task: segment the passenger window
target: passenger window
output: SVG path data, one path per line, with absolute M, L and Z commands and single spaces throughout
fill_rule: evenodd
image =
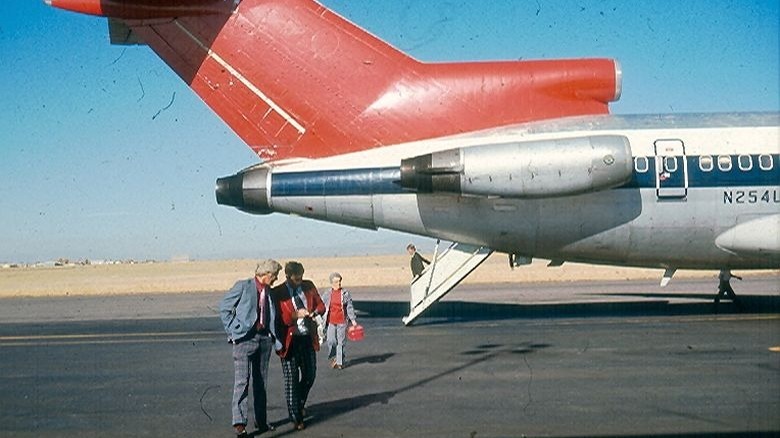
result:
M 647 157 L 636 157 L 635 160 L 635 170 L 639 173 L 644 173 L 648 171 L 649 167 L 649 165 Z
M 722 156 L 718 156 L 718 167 L 720 171 L 726 172 L 730 171 L 732 167 L 732 164 L 731 157 L 727 155 L 720 155 Z
M 773 157 L 770 155 L 760 155 L 758 159 L 760 169 L 766 171 L 771 170 L 773 166 Z
M 672 156 L 673 157 L 664 157 L 664 167 L 666 171 L 671 172 L 676 172 L 677 170 L 677 161 L 676 157 Z
M 708 155 L 704 155 L 706 156 L 701 156 L 699 160 L 699 166 L 701 170 L 705 172 L 709 172 L 713 170 L 714 166 L 714 162 L 712 157 Z
M 743 171 L 747 171 L 751 170 L 753 165 L 751 156 L 747 155 L 740 155 L 738 158 L 738 165 L 740 170 Z

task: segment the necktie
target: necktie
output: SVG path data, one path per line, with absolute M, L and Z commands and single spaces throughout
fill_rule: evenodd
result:
M 266 307 L 267 309 L 266 296 L 266 286 L 260 286 L 258 297 L 258 314 L 257 329 L 264 329 L 267 324 Z
M 293 291 L 293 299 L 295 303 L 296 310 L 301 309 L 305 309 L 306 307 L 297 291 Z
M 294 289 L 287 283 L 288 290 L 292 299 L 294 307 L 296 311 L 300 309 L 305 309 L 306 307 L 302 298 L 301 299 L 302 291 L 300 287 Z M 306 326 L 306 321 L 303 317 L 296 320 L 297 334 L 302 335 L 308 335 L 308 329 Z

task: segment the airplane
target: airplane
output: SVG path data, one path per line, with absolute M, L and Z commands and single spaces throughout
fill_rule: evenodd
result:
M 517 60 L 508 61 L 425 63 L 414 59 L 313 0 L 45 0 L 49 6 L 108 18 L 111 43 L 149 45 L 262 160 L 216 182 L 216 202 L 253 214 L 282 213 L 370 229 L 384 228 L 453 242 L 411 285 L 410 313 L 403 322 L 409 324 L 460 282 L 494 251 L 508 254 L 512 265 L 528 264 L 533 257 L 551 260 L 550 265 L 574 262 L 664 269 L 662 287 L 678 269 L 775 269 L 780 265 L 780 113 L 745 113 L 646 115 L 612 115 L 608 105 L 620 99 L 622 74 L 618 61 L 609 59 Z

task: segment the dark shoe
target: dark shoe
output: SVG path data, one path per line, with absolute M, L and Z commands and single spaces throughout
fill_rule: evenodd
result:
M 246 430 L 246 429 L 245 425 L 239 424 L 234 426 L 237 438 L 248 438 L 249 436 Z
M 269 424 L 265 424 L 263 425 L 259 425 L 257 426 L 257 430 L 254 435 L 258 435 L 264 433 L 264 432 L 275 431 L 276 428 L 273 425 Z

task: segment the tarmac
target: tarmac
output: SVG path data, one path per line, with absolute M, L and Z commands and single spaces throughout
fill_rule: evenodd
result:
M 279 360 L 271 357 L 268 416 L 276 431 L 259 436 L 344 437 L 425 437 L 744 436 L 780 436 L 780 283 L 776 277 L 757 277 L 734 283 L 741 306 L 728 302 L 713 308 L 714 281 L 680 279 L 661 290 L 656 282 L 607 282 L 475 285 L 458 287 L 412 327 L 404 327 L 399 319 L 408 311 L 405 292 L 393 289 L 354 289 L 359 322 L 366 328 L 366 340 L 348 344 L 348 367 L 340 371 L 329 369 L 325 352 L 320 352 L 318 376 L 308 404 L 307 430 L 295 433 L 287 419 Z M 232 436 L 229 411 L 232 370 L 231 352 L 216 316 L 216 303 L 223 292 L 193 294 L 5 299 L 0 302 L 0 437 L 185 436 L 199 437 Z

